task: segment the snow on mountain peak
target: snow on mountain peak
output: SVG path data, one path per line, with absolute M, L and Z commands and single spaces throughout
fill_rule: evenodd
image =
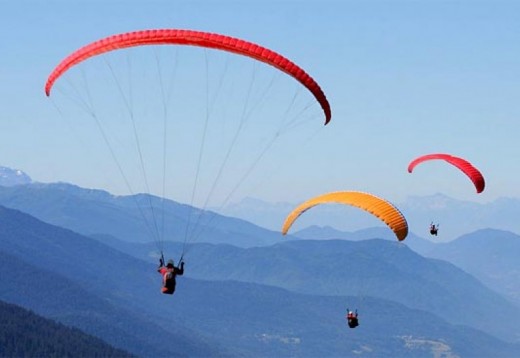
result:
M 6 167 L 0 166 L 0 186 L 11 186 L 28 184 L 32 182 L 32 180 L 27 174 L 22 171 L 18 169 L 13 169 Z

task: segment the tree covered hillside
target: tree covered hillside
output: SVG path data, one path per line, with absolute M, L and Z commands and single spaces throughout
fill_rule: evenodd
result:
M 37 315 L 30 311 L 15 305 L 0 301 L 0 356 L 5 357 L 133 357 L 130 353 L 115 348 L 95 337 L 88 335 L 77 329 L 68 327 Z

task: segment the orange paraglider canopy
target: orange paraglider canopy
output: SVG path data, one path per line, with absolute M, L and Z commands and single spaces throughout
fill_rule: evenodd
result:
M 406 219 L 397 208 L 387 201 L 368 193 L 352 191 L 341 191 L 339 192 L 334 192 L 321 195 L 308 200 L 301 204 L 288 215 L 282 227 L 282 234 L 285 235 L 298 217 L 309 209 L 317 205 L 334 203 L 350 205 L 364 210 L 374 215 L 386 223 L 389 228 L 393 230 L 398 240 L 401 241 L 405 239 L 408 233 L 408 227 Z

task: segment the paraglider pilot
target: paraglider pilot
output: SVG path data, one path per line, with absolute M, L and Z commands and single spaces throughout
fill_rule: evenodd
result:
M 437 226 L 432 222 L 430 225 L 430 234 L 433 235 L 437 236 L 438 228 L 438 223 Z
M 358 319 L 358 315 L 357 308 L 354 313 L 347 308 L 347 313 L 346 317 L 348 325 L 350 328 L 354 328 L 358 326 L 359 324 Z
M 176 275 L 183 275 L 184 271 L 184 263 L 181 257 L 180 267 L 175 267 L 173 259 L 169 259 L 165 267 L 164 262 L 164 258 L 161 254 L 160 263 L 157 271 L 163 276 L 161 292 L 164 294 L 168 294 L 172 295 L 175 291 L 176 285 Z

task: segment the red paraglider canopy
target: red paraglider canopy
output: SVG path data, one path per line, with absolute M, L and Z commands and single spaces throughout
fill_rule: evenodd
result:
M 331 120 L 331 109 L 325 94 L 315 80 L 301 68 L 290 60 L 275 52 L 259 45 L 239 39 L 219 34 L 198 31 L 174 29 L 158 29 L 131 32 L 110 36 L 87 45 L 74 52 L 62 61 L 49 76 L 45 86 L 45 92 L 48 97 L 55 82 L 62 74 L 75 65 L 91 57 L 105 53 L 113 50 L 145 45 L 189 45 L 222 50 L 250 57 L 268 64 L 288 74 L 297 80 L 312 93 L 324 111 L 326 124 Z
M 413 160 L 408 166 L 408 172 L 412 173 L 413 169 L 419 164 L 426 161 L 433 160 L 443 160 L 453 165 L 459 169 L 468 176 L 473 183 L 478 193 L 480 193 L 484 190 L 485 186 L 485 181 L 483 176 L 480 171 L 476 168 L 470 163 L 464 159 L 448 154 L 443 154 L 440 153 L 436 154 L 430 154 L 421 156 Z

